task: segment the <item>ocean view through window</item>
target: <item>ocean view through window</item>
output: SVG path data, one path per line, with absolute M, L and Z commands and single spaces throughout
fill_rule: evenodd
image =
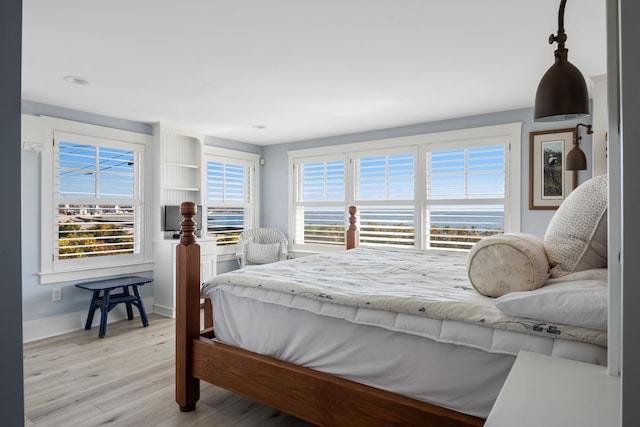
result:
M 516 172 L 509 165 L 513 155 L 512 146 L 520 141 L 520 123 L 439 134 L 443 141 L 433 141 L 430 135 L 421 135 L 333 147 L 336 151 L 319 149 L 299 150 L 307 156 L 290 153 L 293 172 L 293 212 L 292 229 L 295 248 L 322 251 L 321 246 L 338 246 L 343 245 L 349 206 L 356 206 L 361 246 L 392 246 L 467 251 L 483 237 L 510 231 L 519 231 L 519 213 L 517 193 L 520 181 Z

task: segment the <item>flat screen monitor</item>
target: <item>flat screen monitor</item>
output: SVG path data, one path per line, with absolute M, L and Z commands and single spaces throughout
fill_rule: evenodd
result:
M 164 231 L 177 233 L 180 231 L 180 227 L 183 217 L 180 212 L 180 206 L 166 205 L 164 213 Z M 194 217 L 196 224 L 197 234 L 200 235 L 203 227 L 203 220 L 202 222 L 203 215 L 202 210 L 202 206 L 197 206 L 196 214 Z

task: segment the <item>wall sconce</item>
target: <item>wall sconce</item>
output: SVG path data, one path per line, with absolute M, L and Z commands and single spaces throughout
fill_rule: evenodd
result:
M 586 156 L 584 152 L 579 148 L 579 140 L 582 138 L 579 135 L 579 126 L 585 126 L 587 135 L 593 134 L 592 125 L 588 125 L 580 123 L 576 126 L 576 130 L 574 136 L 573 147 L 567 155 L 566 160 L 565 169 L 574 171 L 581 170 L 587 170 L 587 165 Z
M 558 33 L 555 37 L 552 33 L 549 38 L 549 44 L 558 43 L 558 48 L 554 51 L 555 62 L 542 77 L 537 90 L 534 109 L 534 121 L 545 122 L 567 120 L 589 116 L 589 104 L 587 86 L 584 78 L 580 71 L 567 60 L 568 51 L 565 47 L 567 36 L 564 29 L 564 11 L 567 0 L 561 0 L 558 18 Z

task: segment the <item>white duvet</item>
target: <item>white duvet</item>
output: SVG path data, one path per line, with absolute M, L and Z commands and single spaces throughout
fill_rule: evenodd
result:
M 311 256 L 234 271 L 215 277 L 203 287 L 203 294 L 222 284 L 230 284 L 279 292 L 343 306 L 378 310 L 432 319 L 451 320 L 479 326 L 552 338 L 584 342 L 606 347 L 607 335 L 605 331 L 542 320 L 534 316 L 535 310 L 529 310 L 530 317 L 509 316 L 496 308 L 493 298 L 483 296 L 476 292 L 469 282 L 466 269 L 466 254 L 458 252 L 360 248 L 348 251 Z

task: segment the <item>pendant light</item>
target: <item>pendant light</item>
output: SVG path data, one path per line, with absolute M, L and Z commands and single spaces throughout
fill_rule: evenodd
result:
M 585 153 L 581 150 L 579 146 L 579 142 L 582 138 L 579 134 L 579 130 L 580 126 L 586 127 L 586 134 L 589 135 L 593 134 L 592 125 L 590 125 L 579 123 L 576 127 L 574 135 L 573 147 L 568 153 L 566 158 L 565 169 L 574 171 L 579 170 L 587 170 L 587 162 Z
M 589 104 L 587 87 L 584 77 L 578 69 L 567 60 L 568 51 L 565 47 L 567 36 L 564 30 L 564 11 L 567 0 L 561 0 L 558 18 L 558 34 L 549 36 L 549 44 L 558 43 L 558 49 L 554 52 L 555 62 L 542 77 L 537 90 L 534 109 L 534 121 L 543 122 L 549 122 L 575 119 L 589 116 Z

